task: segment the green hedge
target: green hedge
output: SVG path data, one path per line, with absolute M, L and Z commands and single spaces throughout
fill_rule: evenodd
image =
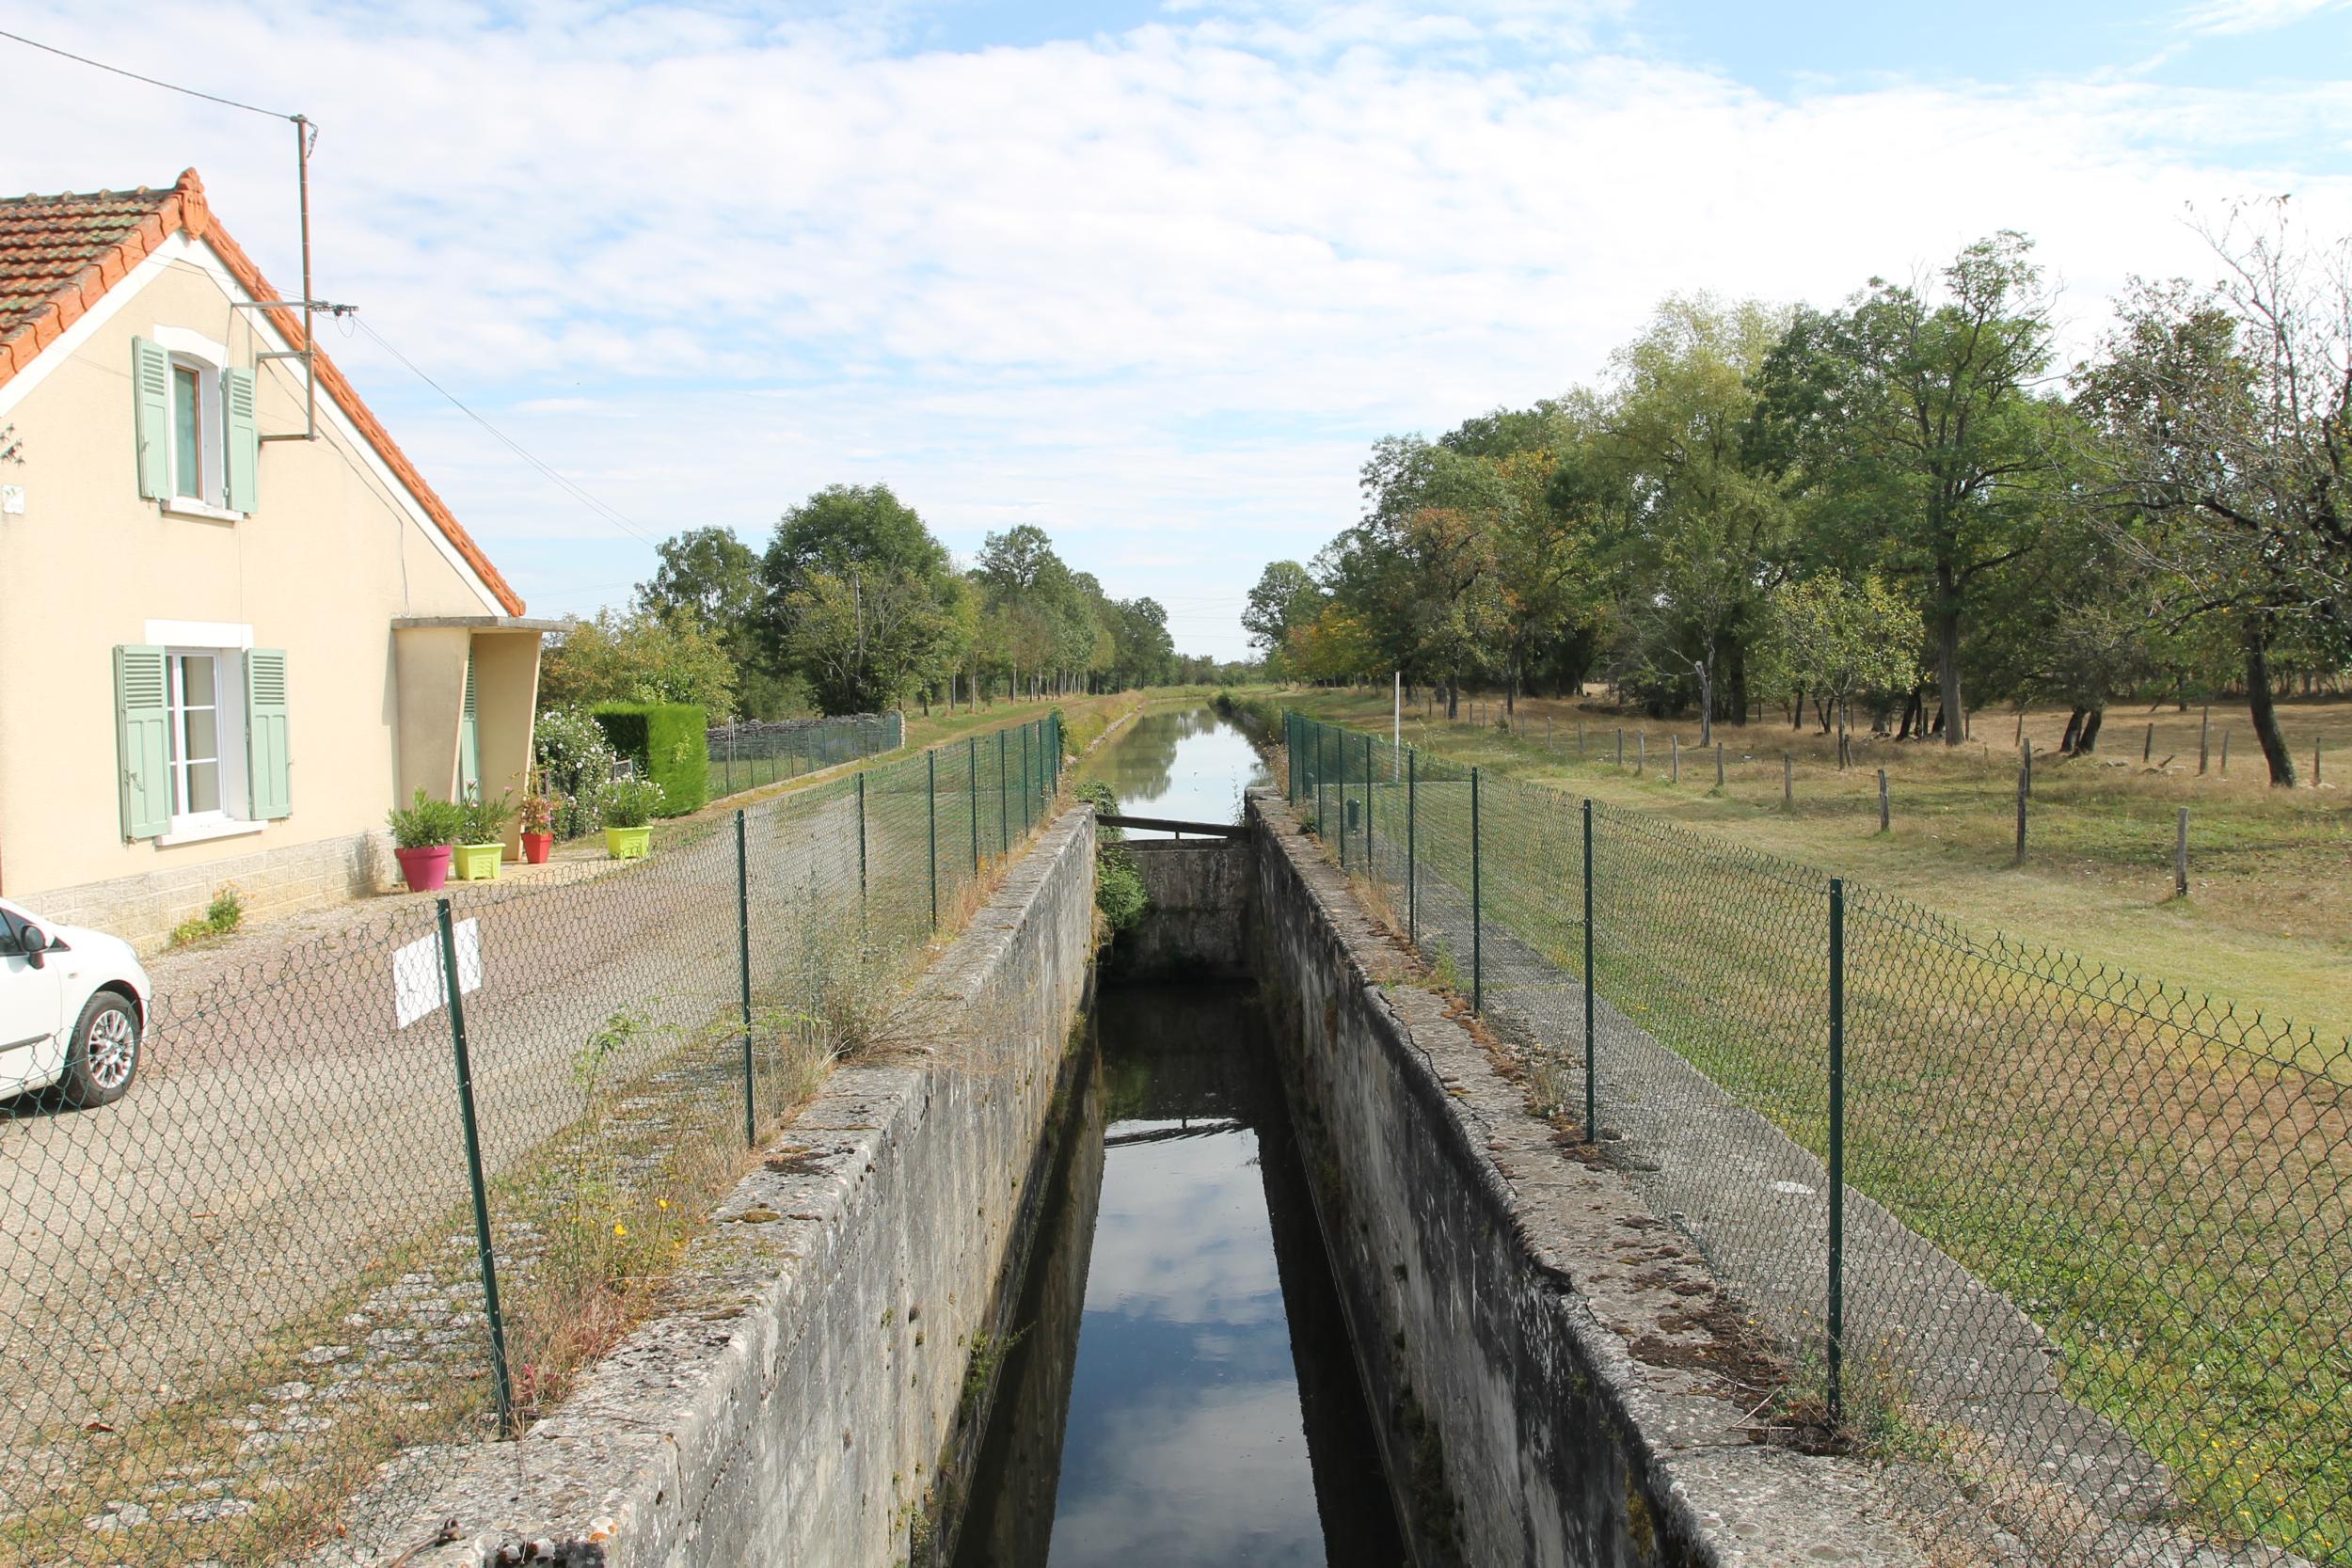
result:
M 618 755 L 635 760 L 640 774 L 660 785 L 665 794 L 664 816 L 681 816 L 700 809 L 708 800 L 708 765 L 706 709 L 696 705 L 609 703 L 593 705 L 590 712 Z

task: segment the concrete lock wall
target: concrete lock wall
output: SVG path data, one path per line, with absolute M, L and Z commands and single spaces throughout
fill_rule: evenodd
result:
M 960 1426 L 968 1368 L 993 1366 L 1006 1327 L 999 1282 L 1013 1275 L 1057 1086 L 1084 995 L 1093 945 L 1094 820 L 1083 807 L 1057 821 L 917 985 L 915 1017 L 940 1032 L 895 1060 L 837 1069 L 822 1094 L 768 1145 L 769 1159 L 721 1204 L 713 1229 L 692 1244 L 678 1297 L 695 1307 L 641 1326 L 584 1378 L 562 1407 L 516 1443 L 483 1447 L 456 1485 L 415 1514 L 421 1540 L 453 1516 L 461 1542 L 416 1555 L 415 1568 L 469 1568 L 525 1540 L 550 1544 L 567 1560 L 688 1568 L 726 1563 L 866 1568 L 907 1562 Z
M 1748 1414 L 1757 1400 L 1721 1374 L 1740 1365 L 1742 1314 L 1717 1291 L 1696 1253 L 1645 1210 L 1614 1172 L 1583 1164 L 1527 1106 L 1503 1060 L 1470 1034 L 1452 999 L 1419 985 L 1399 943 L 1373 923 L 1277 793 L 1257 791 L 1248 804 L 1256 845 L 1250 948 L 1274 1021 L 1286 1084 L 1375 1423 L 1420 1564 L 1539 1565 L 1919 1563 L 1858 1461 L 1808 1457 L 1756 1442 Z
M 1238 979 L 1250 974 L 1244 942 L 1245 910 L 1252 885 L 1253 849 L 1245 839 L 1199 838 L 1130 840 L 1125 845 L 1148 895 L 1147 915 L 1135 928 L 1119 934 L 1105 959 L 1106 976 L 1139 979 L 1202 975 Z

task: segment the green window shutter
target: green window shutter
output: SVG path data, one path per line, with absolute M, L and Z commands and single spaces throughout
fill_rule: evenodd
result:
M 121 824 L 127 839 L 152 838 L 167 832 L 171 822 L 171 797 L 167 659 L 163 647 L 125 645 L 114 649 Z
M 291 816 L 289 711 L 286 680 L 286 656 L 283 650 L 256 649 L 245 653 L 250 816 L 257 820 L 274 820 Z
M 254 372 L 231 368 L 221 372 L 221 394 L 225 444 L 225 507 L 248 514 L 258 507 L 258 461 L 260 449 L 256 414 L 256 385 Z
M 168 499 L 170 486 L 168 454 L 172 434 L 171 412 L 171 366 L 167 352 L 151 340 L 133 338 L 136 466 L 140 496 L 150 499 Z
M 461 745 L 459 788 L 461 797 L 480 786 L 480 776 L 475 675 L 473 659 L 469 651 L 465 675 L 461 721 Z

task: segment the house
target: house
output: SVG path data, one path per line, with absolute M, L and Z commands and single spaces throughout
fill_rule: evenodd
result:
M 231 882 L 254 911 L 327 902 L 391 884 L 386 811 L 420 786 L 437 799 L 526 785 L 543 622 L 538 623 L 323 351 L 304 361 L 303 323 L 212 214 L 192 168 L 170 189 L 0 198 L 0 890 L 55 919 L 97 926 L 149 946 Z

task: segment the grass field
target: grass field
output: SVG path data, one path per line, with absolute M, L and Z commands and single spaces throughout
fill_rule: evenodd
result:
M 2222 1542 L 2266 1541 L 2327 1563 L 2352 1561 L 2352 1461 L 2342 1440 L 2352 1387 L 2346 1362 L 2352 1060 L 2341 1045 L 2210 1013 L 2155 988 L 2081 969 L 2062 956 L 1972 942 L 1916 905 L 1857 882 L 1847 890 L 1846 1181 L 2027 1314 L 2059 1352 L 2047 1365 L 2000 1312 L 1971 1304 L 1884 1225 L 1850 1232 L 1847 1351 L 1874 1385 L 1860 1434 L 1894 1455 L 1933 1459 L 1970 1488 L 1962 1516 L 1989 1511 L 2058 1560 L 2112 1561 L 2158 1491 L 2167 1524 Z M 1758 853 L 1735 832 L 1679 826 L 1646 803 L 1595 811 L 1596 991 L 1605 1004 L 1817 1159 L 1827 1150 L 1826 869 Z M 1470 799 L 1462 772 L 1429 757 L 1454 741 L 1491 770 L 1481 796 L 1486 1003 L 1493 1016 L 1517 1016 L 1555 1062 L 1573 1060 L 1582 1029 L 1560 996 L 1581 966 L 1582 857 L 1575 778 L 1529 788 L 1505 768 L 1527 760 L 1484 731 L 1432 736 L 1408 797 L 1382 746 L 1314 736 L 1305 763 L 1335 855 L 1383 878 L 1388 907 L 1405 909 L 1400 833 L 1418 847 L 1420 937 L 1443 968 L 1469 968 Z M 1599 1056 L 1602 1126 L 1621 1118 L 1632 1170 L 1661 1172 L 1661 1196 L 1738 1289 L 1803 1351 L 1820 1341 L 1822 1244 L 1814 1175 L 1792 1186 L 1750 1126 L 1681 1093 L 1620 1033 Z M 2052 1400 L 2049 1378 L 2068 1400 L 2127 1434 L 2162 1470 Z M 2143 1498 L 2115 1511 L 2057 1477 L 2095 1476 L 2098 1496 Z M 1376 860 L 1364 822 L 1384 823 Z
M 1858 737 L 1853 767 L 1840 773 L 1831 737 L 1772 724 L 1723 725 L 1725 786 L 1716 791 L 1713 754 L 1697 752 L 1697 727 L 1613 712 L 1597 700 L 1524 700 L 1508 733 L 1482 710 L 1479 723 L 1405 717 L 1405 741 L 1442 755 L 1631 807 L 1905 895 L 1956 921 L 1973 934 L 2047 944 L 2232 1004 L 2286 1017 L 2333 1040 L 2352 1032 L 2352 702 L 2282 703 L 2280 712 L 2305 783 L 2293 791 L 2267 788 L 2241 710 L 2214 711 L 2208 774 L 2196 774 L 2200 713 L 2111 709 L 2097 756 L 2062 760 L 2054 753 L 2065 713 L 2028 712 L 2023 730 L 2037 751 L 2026 864 L 2013 864 L 2017 761 L 2013 716 L 1979 718 L 1976 740 L 1961 748 Z M 1391 717 L 1388 691 L 1282 691 L 1276 703 L 1385 736 Z M 2190 896 L 2174 897 L 2171 862 L 2177 810 L 2190 808 Z M 1875 771 L 1888 770 L 1892 831 L 1879 833 Z M 2308 784 L 2313 739 L 2325 748 L 2322 786 Z M 1783 753 L 1792 759 L 1794 810 L 1783 808 Z M 2228 778 L 2217 772 L 2225 725 L 2232 736 Z M 2154 723 L 2151 767 L 2138 759 Z M 1626 762 L 1614 761 L 1621 728 Z

